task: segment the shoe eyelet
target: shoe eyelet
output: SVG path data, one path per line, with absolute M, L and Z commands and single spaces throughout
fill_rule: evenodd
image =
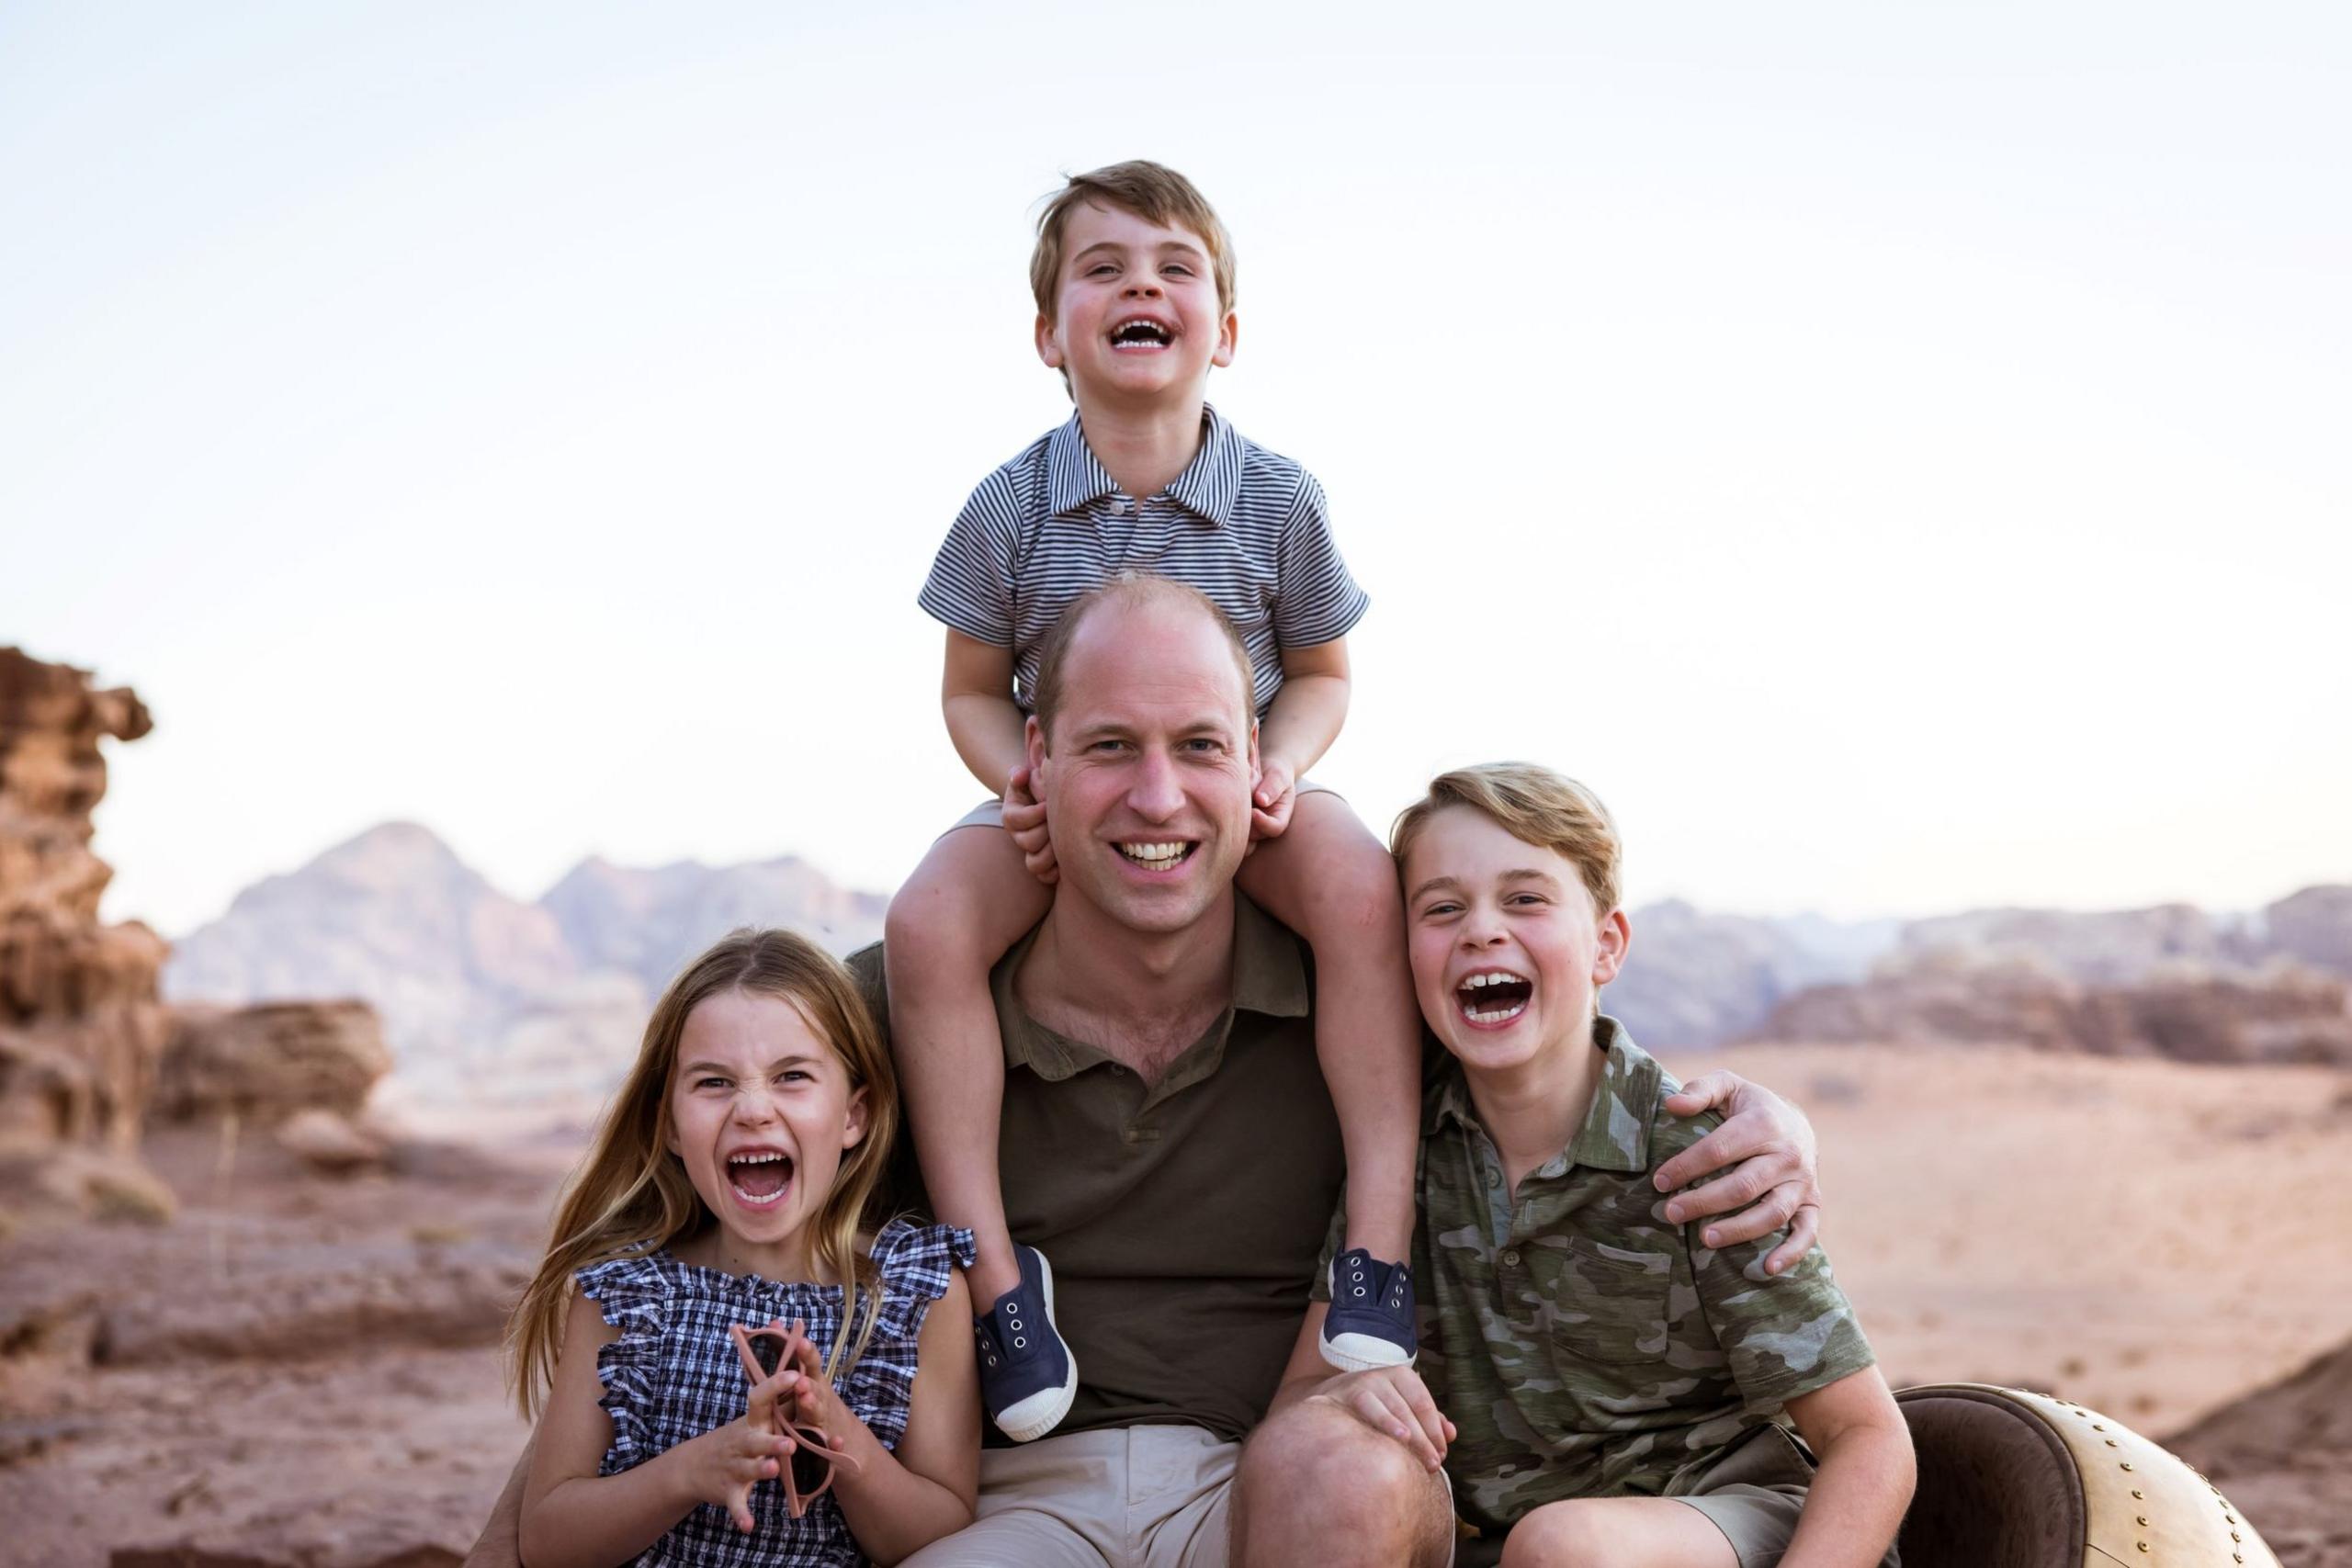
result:
M 1024 1348 L 1026 1342 L 1024 1337 L 1016 1337 L 1014 1340 L 1014 1346 L 1016 1348 Z
M 1010 1325 L 1012 1330 L 1019 1331 L 1023 1326 L 1021 1321 L 1016 1317 L 1010 1319 Z

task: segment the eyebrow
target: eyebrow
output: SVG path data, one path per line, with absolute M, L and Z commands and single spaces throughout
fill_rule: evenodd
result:
M 1162 241 L 1150 247 L 1159 253 L 1177 252 L 1200 259 L 1205 259 L 1205 253 L 1195 243 L 1180 238 Z M 1122 242 L 1104 240 L 1096 242 L 1074 254 L 1070 259 L 1073 264 L 1098 252 L 1111 252 L 1124 254 L 1129 247 Z
M 1412 889 L 1406 901 L 1409 904 L 1417 901 L 1430 892 L 1441 889 L 1461 889 L 1464 886 L 1462 879 L 1452 875 L 1442 874 L 1428 879 Z M 1560 885 L 1557 878 L 1550 873 L 1537 868 L 1516 868 L 1500 874 L 1497 880 L 1503 883 L 1534 881 L 1555 886 Z
M 729 1065 L 705 1059 L 689 1063 L 680 1069 L 681 1077 L 707 1073 L 731 1077 L 737 1069 Z M 816 1055 L 806 1053 L 796 1053 L 774 1060 L 767 1065 L 767 1070 L 772 1072 L 795 1064 L 810 1063 L 820 1060 Z

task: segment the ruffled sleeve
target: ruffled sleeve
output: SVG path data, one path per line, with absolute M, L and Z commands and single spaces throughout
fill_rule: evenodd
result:
M 942 1224 L 920 1224 L 901 1217 L 888 1224 L 876 1236 L 870 1253 L 883 1283 L 885 1299 L 883 1328 L 910 1341 L 917 1339 L 929 1306 L 946 1292 L 954 1267 L 971 1268 L 977 1253 L 972 1231 Z
M 597 1303 L 605 1321 L 619 1331 L 617 1338 L 599 1348 L 597 1374 L 605 1392 L 599 1403 L 611 1419 L 614 1436 L 598 1472 L 607 1475 L 629 1469 L 656 1454 L 651 1420 L 662 1360 L 662 1341 L 666 1326 L 668 1297 L 660 1270 L 648 1257 L 621 1257 L 595 1264 L 574 1273 L 581 1294 Z

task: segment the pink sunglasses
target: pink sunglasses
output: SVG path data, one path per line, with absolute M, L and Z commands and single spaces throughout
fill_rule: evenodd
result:
M 833 1484 L 837 1465 L 857 1470 L 856 1459 L 834 1446 L 820 1428 L 790 1421 L 778 1408 L 782 1434 L 793 1438 L 796 1447 L 779 1471 L 792 1518 L 803 1517 L 808 1505 Z M 755 1384 L 771 1377 L 792 1359 L 797 1346 L 807 1342 L 802 1323 L 786 1324 L 780 1317 L 763 1328 L 731 1325 L 730 1334 L 750 1382 Z

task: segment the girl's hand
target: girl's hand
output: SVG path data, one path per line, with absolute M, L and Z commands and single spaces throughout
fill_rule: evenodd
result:
M 750 1389 L 745 1416 L 679 1446 L 675 1451 L 684 1456 L 686 1486 L 695 1500 L 726 1507 L 739 1531 L 751 1532 L 756 1522 L 748 1504 L 749 1493 L 759 1481 L 775 1478 L 795 1446 L 792 1438 L 778 1435 L 777 1401 L 790 1393 L 801 1374 L 787 1367 Z
M 1012 771 L 1001 801 L 1002 825 L 1023 854 L 1029 872 L 1047 886 L 1058 882 L 1058 869 L 1047 829 L 1046 807 L 1032 795 L 1030 770 L 1023 765 Z
M 834 1448 L 843 1448 L 852 1427 L 862 1424 L 831 1387 L 823 1371 L 821 1355 L 807 1337 L 804 1324 L 796 1323 L 791 1364 L 779 1370 L 775 1381 L 793 1400 L 793 1422 L 820 1429 Z

